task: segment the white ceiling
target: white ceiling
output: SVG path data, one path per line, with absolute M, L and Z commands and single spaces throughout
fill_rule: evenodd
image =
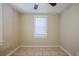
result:
M 12 6 L 17 10 L 22 13 L 60 13 L 61 12 L 69 6 L 71 5 L 68 3 L 56 3 L 58 4 L 54 7 L 53 7 L 47 3 L 38 3 L 39 6 L 37 10 L 32 9 L 34 8 L 34 3 L 11 3 Z

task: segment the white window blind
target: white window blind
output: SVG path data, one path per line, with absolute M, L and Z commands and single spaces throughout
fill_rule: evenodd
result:
M 47 17 L 43 15 L 44 16 L 37 15 L 39 16 L 35 16 L 34 21 L 35 28 L 34 31 L 34 37 L 37 38 L 46 38 L 47 36 Z

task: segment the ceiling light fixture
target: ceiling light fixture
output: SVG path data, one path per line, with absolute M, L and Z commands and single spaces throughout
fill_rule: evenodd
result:
M 34 6 L 34 10 L 37 10 L 38 8 L 38 3 L 35 3 Z

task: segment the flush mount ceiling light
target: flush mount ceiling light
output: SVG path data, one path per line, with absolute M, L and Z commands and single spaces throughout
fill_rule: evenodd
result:
M 38 4 L 36 2 L 34 5 L 34 10 L 37 10 L 38 8 Z

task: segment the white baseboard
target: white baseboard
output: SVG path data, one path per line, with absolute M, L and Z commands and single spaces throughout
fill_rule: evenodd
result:
M 10 56 L 11 55 L 17 50 L 21 47 L 19 46 L 17 47 L 9 53 L 5 56 Z
M 60 47 L 64 52 L 70 56 L 74 56 L 72 54 L 67 51 L 64 47 L 60 46 Z
M 52 45 L 54 46 L 48 45 L 22 45 L 19 47 L 59 47 L 59 45 Z

